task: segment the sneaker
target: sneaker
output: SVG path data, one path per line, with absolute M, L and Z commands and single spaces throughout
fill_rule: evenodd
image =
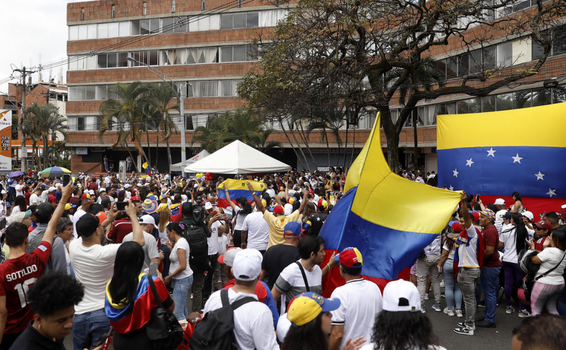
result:
M 436 311 L 436 312 L 440 312 L 442 311 L 441 306 L 440 304 L 434 304 L 432 307 L 432 309 Z
M 454 309 L 450 309 L 446 307 L 445 309 L 444 307 L 444 313 L 451 317 L 455 316 L 455 314 Z
M 440 283 L 440 287 L 443 288 L 445 287 L 444 281 L 441 281 Z
M 506 314 L 510 314 L 514 313 L 515 310 L 514 307 L 510 306 L 509 305 L 506 309 Z
M 483 300 L 478 303 L 478 307 L 486 308 L 485 307 L 485 300 Z
M 469 328 L 473 330 L 475 330 L 475 322 L 474 325 L 470 327 L 471 326 L 466 326 L 465 322 L 459 322 L 457 325 L 457 327 L 465 327 Z
M 462 335 L 470 335 L 470 336 L 474 335 L 474 329 L 464 326 L 459 326 L 454 329 L 455 334 L 456 333 Z
M 427 293 L 425 293 L 424 300 L 429 300 L 429 294 Z
M 485 320 L 479 322 L 476 322 L 475 326 L 476 325 L 477 327 L 488 328 L 496 328 L 496 324 L 491 322 L 489 322 Z
M 425 306 L 422 306 L 421 309 L 421 313 L 424 313 L 422 314 L 426 313 L 426 311 Z
M 520 310 L 518 314 L 519 317 L 522 318 L 526 318 L 531 317 L 531 315 L 529 311 L 525 309 L 526 310 Z
M 457 317 L 461 318 L 463 317 L 463 313 L 461 309 L 456 309 L 455 312 Z

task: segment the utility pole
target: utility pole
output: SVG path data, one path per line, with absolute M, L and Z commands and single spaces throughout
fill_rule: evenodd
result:
M 26 101 L 27 85 L 26 80 L 27 76 L 38 71 L 26 70 L 25 66 L 21 69 L 14 69 L 13 71 L 21 74 L 23 80 L 22 89 L 22 105 L 20 123 L 20 129 L 22 137 L 21 144 L 21 171 L 26 172 L 26 168 L 27 148 L 25 140 L 24 120 L 25 118 Z

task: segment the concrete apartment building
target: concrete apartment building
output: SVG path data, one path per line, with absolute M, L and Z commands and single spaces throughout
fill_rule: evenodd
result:
M 68 145 L 76 151 L 72 158 L 72 171 L 94 172 L 104 170 L 101 162 L 105 153 L 115 165 L 129 155 L 124 148 L 108 149 L 115 142 L 115 133 L 107 132 L 101 141 L 98 136 L 100 125 L 99 106 L 109 97 L 108 88 L 117 82 L 162 82 L 161 78 L 144 65 L 148 65 L 177 82 L 186 83 L 184 106 L 188 159 L 192 153 L 190 147 L 193 130 L 200 125 L 205 125 L 213 115 L 243 106 L 245 102 L 236 96 L 236 86 L 246 72 L 255 64 L 246 54 L 248 42 L 260 35 L 265 39 L 279 20 L 286 17 L 287 7 L 272 6 L 257 0 L 251 1 L 117 0 L 68 3 L 67 22 L 69 28 L 67 81 L 69 89 L 67 112 L 70 127 Z M 415 110 L 417 123 L 420 159 L 419 168 L 429 171 L 436 170 L 436 115 L 443 114 L 483 112 L 526 107 L 566 101 L 561 85 L 566 76 L 566 36 L 556 38 L 552 54 L 541 73 L 524 81 L 515 87 L 500 89 L 490 96 L 480 99 L 463 96 L 446 96 L 433 101 L 421 101 Z M 511 40 L 502 38 L 494 40 L 492 45 L 468 54 L 461 52 L 461 45 L 455 40 L 447 47 L 437 48 L 432 53 L 447 79 L 458 79 L 474 70 L 471 58 L 505 67 L 526 67 L 540 55 L 541 50 L 528 39 L 518 37 Z M 404 167 L 412 163 L 413 143 L 413 128 L 408 121 L 400 136 L 400 161 Z M 355 147 L 361 150 L 374 121 L 373 112 L 369 112 L 355 128 Z M 311 133 L 308 141 L 320 165 L 326 166 L 326 144 L 318 130 Z M 298 166 L 287 140 L 280 130 L 272 136 L 283 144 L 285 151 L 277 156 L 291 164 Z M 180 161 L 180 134 L 174 134 L 170 140 L 174 163 Z M 158 153 L 158 168 L 167 169 L 166 145 L 161 141 Z M 149 133 L 153 153 L 157 142 L 155 133 Z M 173 120 L 181 130 L 181 120 L 177 115 Z M 394 118 L 400 106 L 391 105 Z M 486 30 L 478 27 L 470 30 Z M 352 147 L 351 135 L 348 146 Z

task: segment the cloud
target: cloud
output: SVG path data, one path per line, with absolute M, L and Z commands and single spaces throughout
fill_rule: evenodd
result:
M 66 44 L 68 37 L 68 31 L 66 23 L 66 12 L 67 2 L 78 2 L 74 0 L 3 0 L 2 5 L 2 15 L 0 19 L 0 32 L 4 33 L 4 39 L 3 52 L 0 56 L 0 82 L 12 74 L 12 64 L 20 68 L 24 67 L 29 68 L 66 59 Z M 64 76 L 67 68 L 66 64 L 50 70 L 43 70 L 42 75 L 43 80 L 48 81 L 50 74 L 58 82 L 60 73 Z M 0 86 L 0 91 L 7 92 L 9 84 L 5 83 Z M 32 79 L 37 82 L 37 73 Z M 13 84 L 19 80 L 12 80 Z

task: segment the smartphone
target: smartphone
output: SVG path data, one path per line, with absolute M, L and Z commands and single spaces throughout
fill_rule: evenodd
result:
M 157 272 L 158 264 L 156 263 L 151 263 L 149 269 L 149 276 L 157 276 Z
M 70 175 L 64 175 L 63 178 L 63 186 L 67 186 L 70 180 Z
M 476 202 L 479 202 L 480 200 L 480 195 L 477 195 L 476 198 Z
M 124 211 L 126 207 L 126 204 L 128 204 L 124 201 L 118 201 L 117 203 L 116 201 L 116 206 L 117 210 Z
M 98 339 L 92 344 L 90 349 L 92 350 L 104 344 L 113 332 L 113 328 L 111 326 L 108 331 L 105 333 Z

